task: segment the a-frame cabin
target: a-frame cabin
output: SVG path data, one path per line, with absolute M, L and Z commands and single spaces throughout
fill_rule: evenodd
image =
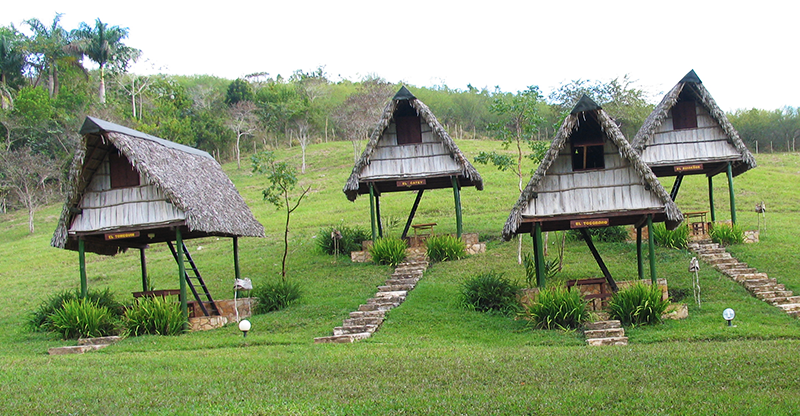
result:
M 457 235 L 461 238 L 462 230 L 460 191 L 464 186 L 474 186 L 479 190 L 483 190 L 483 181 L 476 169 L 470 163 L 427 106 L 403 86 L 387 104 L 360 158 L 356 163 L 343 190 L 350 201 L 355 201 L 358 195 L 370 194 L 370 211 L 373 240 L 382 234 L 380 215 L 380 196 L 385 193 L 409 191 L 419 191 L 404 229 L 402 236 L 406 236 L 424 191 L 431 189 L 452 188 L 454 193 Z
M 695 72 L 691 70 L 667 93 L 659 104 L 648 117 L 631 143 L 633 147 L 657 177 L 676 176 L 671 193 L 671 198 L 676 199 L 684 175 L 693 175 L 704 174 L 708 177 L 709 200 L 711 221 L 716 221 L 712 184 L 714 175 L 725 173 L 728 179 L 731 214 L 731 221 L 736 222 L 735 200 L 732 178 L 757 166 L 755 159 Z
M 52 246 L 79 252 L 81 294 L 86 297 L 87 287 L 85 252 L 114 255 L 131 248 L 140 249 L 143 292 L 148 292 L 145 251 L 151 244 L 167 242 L 177 262 L 182 310 L 187 317 L 187 284 L 205 315 L 217 314 L 217 308 L 182 240 L 211 236 L 233 237 L 234 275 L 239 279 L 238 237 L 264 237 L 264 228 L 254 217 L 243 199 L 215 159 L 206 152 L 88 116 L 80 130 L 81 138 L 70 170 L 66 200 L 58 225 L 51 242 Z M 185 257 L 192 267 L 187 271 Z M 201 298 L 200 288 L 205 292 L 205 299 Z
M 509 240 L 518 234 L 531 233 L 534 238 L 534 254 L 536 265 L 537 285 L 544 286 L 542 232 L 575 229 L 580 230 L 610 286 L 616 288 L 614 281 L 593 244 L 587 228 L 634 224 L 637 230 L 637 246 L 639 277 L 643 276 L 641 229 L 645 225 L 651 227 L 653 222 L 666 222 L 668 228 L 673 229 L 683 220 L 682 214 L 652 172 L 633 150 L 615 123 L 601 107 L 584 95 L 563 122 L 542 162 L 515 204 L 503 229 L 503 239 Z M 652 234 L 650 233 L 650 262 L 651 280 L 656 280 Z

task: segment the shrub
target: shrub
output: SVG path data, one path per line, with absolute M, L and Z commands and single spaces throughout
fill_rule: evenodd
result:
M 628 238 L 628 230 L 623 226 L 607 226 L 609 227 L 591 228 L 586 229 L 594 242 L 625 242 Z M 582 241 L 583 237 L 579 230 L 570 230 L 569 235 L 573 241 Z
M 578 288 L 574 287 L 567 289 L 563 287 L 558 287 L 540 291 L 537 295 L 534 303 L 526 307 L 520 316 L 530 321 L 534 327 L 543 329 L 568 328 L 577 328 L 583 323 L 589 320 L 590 316 L 586 301 Z
M 472 277 L 462 284 L 460 295 L 460 302 L 464 307 L 482 312 L 489 311 L 497 311 L 506 314 L 518 311 L 519 307 L 518 295 L 521 289 L 518 285 L 505 278 L 502 273 L 489 272 Z
M 714 223 L 710 231 L 710 236 L 713 242 L 726 246 L 730 245 L 743 243 L 744 239 L 744 233 L 742 228 L 737 225 L 730 225 L 723 223 Z
M 30 330 L 35 331 L 52 331 L 50 316 L 54 313 L 62 309 L 65 302 L 77 300 L 80 298 L 80 289 L 57 292 L 41 303 L 30 315 L 27 325 Z M 115 300 L 113 295 L 108 288 L 101 291 L 95 290 L 89 290 L 87 294 L 87 299 L 96 303 L 100 306 L 106 306 L 111 314 L 117 317 L 121 316 L 123 312 L 123 306 Z
M 662 300 L 662 290 L 656 285 L 647 285 L 640 282 L 634 285 L 619 291 L 609 301 L 609 313 L 611 318 L 620 320 L 624 324 L 629 324 L 633 325 L 657 323 L 661 321 L 661 317 L 669 304 L 669 300 Z
M 531 253 L 525 253 L 523 257 L 523 264 L 525 268 L 526 278 L 526 282 L 529 288 L 535 286 L 536 279 L 536 275 L 534 255 Z M 560 271 L 559 266 L 560 262 L 560 258 L 549 259 L 544 259 L 545 282 L 551 282 Z
M 321 229 L 317 243 L 323 252 L 331 255 L 336 254 L 337 250 L 341 254 L 348 254 L 354 251 L 361 251 L 361 243 L 365 240 L 371 238 L 370 234 L 364 229 L 360 227 L 352 227 L 340 226 L 338 227 L 329 227 Z M 342 237 L 336 245 L 334 240 L 331 236 L 337 229 Z
M 653 229 L 653 236 L 656 243 L 657 244 L 663 247 L 677 249 L 683 249 L 687 247 L 689 234 L 689 229 L 688 224 L 682 224 L 674 230 L 667 230 L 665 223 L 655 223 Z
M 466 248 L 465 244 L 461 239 L 448 235 L 441 235 L 439 236 L 432 236 L 426 240 L 427 254 L 430 260 L 436 262 L 451 260 L 456 260 L 466 256 Z
M 51 330 L 60 334 L 65 339 L 75 339 L 83 337 L 99 337 L 117 334 L 118 320 L 110 311 L 108 307 L 104 306 L 99 306 L 97 302 L 86 299 L 80 299 L 78 300 L 68 300 L 64 302 L 61 308 L 53 313 L 49 317 Z
M 174 302 L 168 301 L 161 297 L 153 297 L 151 298 L 142 298 L 138 299 L 126 310 L 123 320 L 128 336 L 138 336 L 147 334 L 160 335 L 177 335 L 183 332 L 186 321 L 181 310 L 180 304 Z
M 294 303 L 301 297 L 302 291 L 299 283 L 293 283 L 282 279 L 275 282 L 269 282 L 262 286 L 255 287 L 252 295 L 258 299 L 255 310 L 256 314 L 266 313 L 283 309 Z
M 379 238 L 373 242 L 373 246 L 369 249 L 373 262 L 380 264 L 387 264 L 395 267 L 398 264 L 405 258 L 407 245 L 405 241 L 395 238 L 386 237 L 384 238 Z
M 691 292 L 690 289 L 682 288 L 676 288 L 670 287 L 668 290 L 669 297 L 672 302 L 678 302 L 689 296 Z

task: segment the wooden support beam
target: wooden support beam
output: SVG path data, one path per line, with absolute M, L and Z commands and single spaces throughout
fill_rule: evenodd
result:
M 544 288 L 546 284 L 546 276 L 544 254 L 544 248 L 542 236 L 542 227 L 540 221 L 534 224 L 534 256 L 536 273 L 537 285 L 540 289 Z
M 736 216 L 735 195 L 733 183 L 732 165 L 729 161 L 727 164 L 727 175 L 730 201 L 731 217 L 732 224 L 736 224 L 737 220 Z
M 238 237 L 234 236 L 233 239 L 233 251 L 234 263 L 235 279 L 240 279 L 241 277 L 240 271 L 239 252 Z
M 383 229 L 381 220 L 380 207 L 380 196 L 377 194 L 375 194 L 375 206 L 376 220 L 378 233 L 378 237 L 381 238 L 383 237 Z
M 86 300 L 88 293 L 88 284 L 86 272 L 85 257 L 85 243 L 83 239 L 79 237 L 78 240 L 79 264 L 80 282 L 81 298 Z
M 401 239 L 405 239 L 407 236 L 410 227 L 421 199 L 425 189 L 419 189 L 407 221 L 401 237 Z
M 644 279 L 643 259 L 642 244 L 642 226 L 636 228 L 636 233 L 637 255 L 637 261 L 638 277 L 640 280 Z
M 376 240 L 378 236 L 376 228 L 375 211 L 374 195 L 374 191 L 373 184 L 369 183 L 370 207 L 370 218 L 372 237 L 373 242 Z
M 657 283 L 655 264 L 654 235 L 653 230 L 653 218 L 652 214 L 649 214 L 647 223 L 648 229 L 649 252 L 650 272 L 652 285 Z
M 682 174 L 678 174 L 673 185 L 673 187 L 671 191 L 670 196 L 673 202 L 675 201 L 683 179 L 684 175 Z
M 455 176 L 451 176 L 451 179 L 453 187 L 455 206 L 456 217 L 457 233 L 457 238 L 461 239 L 463 229 L 462 226 L 462 213 L 460 195 L 459 185 L 458 180 Z
M 618 288 L 614 280 L 605 264 L 594 245 L 591 236 L 588 232 L 586 228 L 580 228 L 579 230 L 597 263 L 603 273 L 613 292 L 617 293 Z
M 716 220 L 714 204 L 713 185 L 713 176 L 708 176 L 708 188 L 709 198 L 710 212 L 710 216 L 711 222 L 715 222 Z
M 180 294 L 181 312 L 183 316 L 187 321 L 185 325 L 184 329 L 188 329 L 188 311 L 187 288 L 186 275 L 184 259 L 184 250 L 183 241 L 180 229 L 180 227 L 176 227 L 176 258 L 178 265 L 178 269 L 180 288 Z
M 140 259 L 142 278 L 142 291 L 145 292 L 149 290 L 148 286 L 148 282 L 146 264 L 146 257 L 144 248 L 140 248 Z

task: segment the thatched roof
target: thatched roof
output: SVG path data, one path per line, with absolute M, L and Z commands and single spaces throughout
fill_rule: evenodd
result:
M 671 110 L 679 100 L 682 92 L 691 94 L 718 124 L 725 134 L 729 142 L 741 155 L 740 159 L 734 163 L 733 170 L 734 176 L 756 167 L 756 160 L 747 148 L 735 129 L 708 91 L 704 86 L 694 70 L 691 70 L 667 93 L 659 104 L 649 115 L 631 143 L 632 146 L 640 155 L 652 141 L 656 131 L 669 116 Z
M 483 184 L 481 176 L 464 155 L 428 107 L 411 93 L 404 85 L 387 104 L 360 158 L 355 164 L 351 174 L 343 190 L 349 200 L 354 201 L 359 194 L 368 193 L 367 182 L 362 180 L 362 174 L 365 168 L 369 165 L 378 145 L 379 141 L 394 120 L 393 116 L 398 105 L 402 101 L 407 101 L 422 119 L 426 122 L 460 168 L 458 179 L 461 186 L 474 186 L 479 190 L 483 190 Z M 449 186 L 449 173 L 442 174 L 433 172 L 429 177 L 444 177 L 445 180 L 438 181 L 436 186 L 428 187 L 442 187 Z M 395 177 L 382 179 L 390 182 L 396 179 L 405 179 L 399 171 Z
M 644 164 L 625 138 L 616 124 L 600 106 L 584 95 L 572 111 L 565 119 L 553 140 L 550 148 L 544 157 L 540 165 L 521 194 L 517 202 L 512 209 L 503 229 L 502 235 L 505 240 L 509 240 L 519 232 L 527 232 L 529 227 L 522 231 L 523 214 L 527 209 L 532 200 L 540 190 L 550 168 L 558 157 L 560 152 L 569 142 L 570 137 L 578 128 L 580 124 L 591 117 L 597 120 L 603 133 L 615 144 L 621 158 L 626 159 L 648 187 L 650 192 L 654 193 L 663 205 L 663 213 L 669 228 L 673 228 L 683 220 L 683 215 L 648 166 Z M 582 217 L 606 213 L 600 212 L 583 212 Z
M 66 201 L 51 243 L 55 247 L 76 250 L 78 245 L 74 236 L 70 238 L 68 231 L 87 187 L 110 150 L 115 148 L 127 158 L 136 171 L 145 179 L 147 184 L 155 186 L 169 202 L 185 214 L 185 220 L 176 224 L 162 224 L 166 227 L 184 227 L 188 238 L 207 236 L 237 236 L 264 237 L 264 228 L 254 217 L 245 202 L 219 164 L 208 153 L 88 116 L 80 132 L 83 136 L 75 155 L 69 174 Z M 125 245 L 103 242 L 102 238 L 97 241 L 87 241 L 86 250 L 103 254 L 114 254 L 125 249 Z M 159 234 L 148 242 L 168 241 L 175 238 L 173 233 Z M 149 224 L 148 233 L 156 233 L 158 225 Z M 125 231 L 135 230 L 138 224 L 131 224 Z M 98 232 L 109 232 L 114 230 L 101 230 Z M 130 240 L 124 244 L 133 244 Z

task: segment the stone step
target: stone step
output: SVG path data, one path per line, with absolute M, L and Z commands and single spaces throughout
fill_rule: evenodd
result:
M 592 338 L 586 339 L 586 343 L 591 346 L 619 345 L 628 345 L 628 337 L 611 337 L 609 338 Z
M 389 299 L 404 300 L 408 292 L 404 290 L 397 291 L 380 291 L 375 293 L 375 299 Z
M 379 325 L 356 325 L 352 326 L 346 325 L 345 326 L 335 327 L 333 331 L 334 336 L 354 334 L 367 333 L 374 333 L 377 329 Z
M 80 354 L 87 352 L 97 350 L 108 346 L 111 344 L 89 344 L 85 345 L 70 346 L 60 347 L 54 347 L 48 349 L 48 354 L 51 355 Z
M 420 279 L 418 278 L 395 279 L 394 279 L 393 278 L 391 279 L 387 279 L 385 283 L 387 285 L 416 285 L 416 283 L 418 283 Z
M 723 250 L 719 253 L 707 253 L 699 254 L 699 257 L 704 261 L 708 263 L 712 263 L 712 261 L 719 260 L 734 259 L 731 255 Z
M 378 326 L 384 321 L 384 317 L 361 317 L 359 318 L 348 318 L 343 321 L 343 326 L 354 326 L 373 325 Z
M 381 292 L 392 292 L 405 291 L 405 292 L 413 290 L 415 286 L 414 284 L 403 284 L 401 285 L 388 285 L 378 286 L 378 290 Z
M 800 303 L 789 303 L 787 304 L 780 304 L 776 306 L 786 311 L 800 311 Z
M 364 318 L 371 317 L 369 318 L 376 317 L 383 318 L 385 315 L 385 311 L 374 310 L 372 311 L 355 311 L 349 313 L 350 318 Z
M 742 283 L 748 280 L 750 280 L 769 279 L 766 273 L 750 273 L 746 274 L 741 274 L 733 276 L 732 277 L 736 282 Z
M 314 341 L 316 343 L 351 343 L 355 341 L 365 339 L 370 337 L 372 333 L 360 333 L 356 334 L 349 334 L 332 336 L 320 337 L 315 338 Z
M 585 338 L 589 339 L 598 338 L 623 337 L 625 332 L 623 328 L 609 328 L 607 329 L 585 330 L 584 332 Z
M 785 286 L 782 284 L 775 284 L 772 285 L 755 288 L 752 293 L 758 297 L 767 296 L 765 297 L 774 296 L 778 296 L 786 297 L 794 295 L 791 290 L 785 290 Z
M 787 315 L 788 314 L 793 317 L 798 318 L 800 318 L 800 311 L 787 311 Z
M 711 265 L 716 268 L 720 270 L 726 270 L 732 268 L 736 268 L 747 267 L 747 264 L 741 263 L 737 260 L 733 258 L 728 259 L 717 259 L 706 261 L 706 263 Z
M 605 321 L 598 321 L 590 323 L 585 324 L 586 329 L 591 330 L 609 329 L 616 328 L 621 328 L 621 324 L 619 320 L 607 320 Z
M 385 312 L 390 310 L 399 305 L 400 304 L 384 304 L 369 303 L 365 304 L 359 305 L 358 310 L 361 311 L 383 311 Z
M 787 299 L 788 303 L 800 303 L 800 296 L 788 296 Z
M 412 272 L 404 271 L 397 272 L 397 271 L 391 275 L 392 280 L 393 279 L 416 279 L 418 280 L 423 275 L 423 271 L 416 271 Z
M 748 267 L 743 267 L 741 268 L 730 268 L 722 271 L 722 273 L 727 275 L 731 277 L 733 277 L 736 275 L 749 274 L 753 274 L 758 272 L 757 269 Z
M 726 249 L 722 247 L 718 247 L 714 248 L 710 248 L 698 249 L 693 250 L 700 256 L 705 255 L 724 253 L 727 253 Z
M 106 337 L 84 338 L 80 338 L 78 341 L 78 345 L 109 345 L 117 342 L 123 339 L 119 336 L 108 336 Z

